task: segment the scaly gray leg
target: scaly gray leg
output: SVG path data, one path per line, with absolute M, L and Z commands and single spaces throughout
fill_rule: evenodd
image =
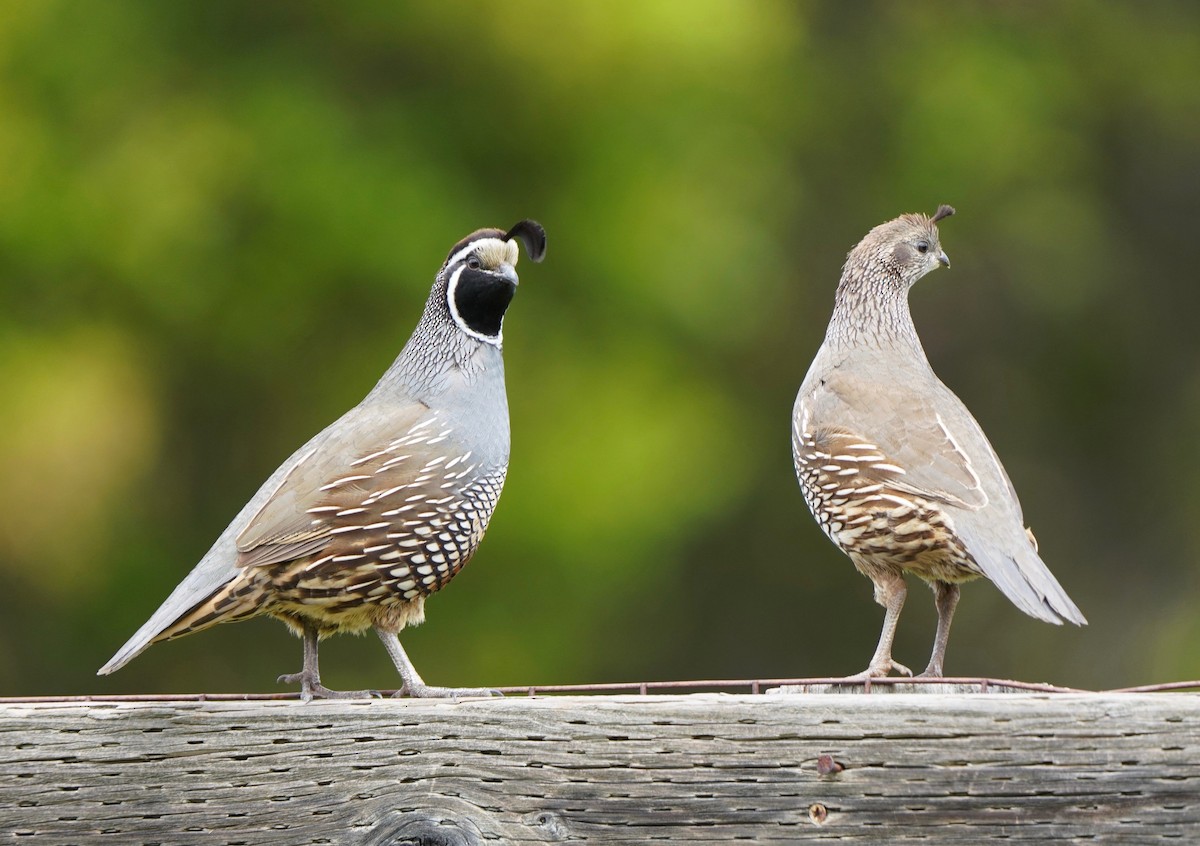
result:
M 277 682 L 281 684 L 301 683 L 301 700 L 307 703 L 314 698 L 340 699 L 345 698 L 365 698 L 379 695 L 377 691 L 332 691 L 321 684 L 318 662 L 318 636 L 316 628 L 305 622 L 303 632 L 303 667 L 302 672 L 278 676 Z
M 907 589 L 903 576 L 897 572 L 872 577 L 875 587 L 875 600 L 885 608 L 885 617 L 878 645 L 867 669 L 857 674 L 847 677 L 847 681 L 887 677 L 892 670 L 906 676 L 912 676 L 911 670 L 892 659 L 892 646 L 900 614 L 906 598 Z
M 936 581 L 930 583 L 935 595 L 935 603 L 938 614 L 938 620 L 933 651 L 927 668 L 920 676 L 939 678 L 943 676 L 943 663 L 951 622 L 961 593 L 958 584 Z
M 402 679 L 402 686 L 396 695 L 417 698 L 486 697 L 502 695 L 499 691 L 487 688 L 454 688 L 430 686 L 423 681 L 402 647 L 396 634 L 376 628 L 375 630 L 386 649 Z

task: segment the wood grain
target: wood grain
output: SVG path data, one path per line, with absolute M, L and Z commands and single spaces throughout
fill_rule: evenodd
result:
M 336 702 L 0 703 L 0 838 L 38 843 L 303 844 L 651 843 L 797 842 L 982 844 L 991 842 L 1200 843 L 1200 694 L 1084 694 L 792 695 L 577 696 L 450 702 L 391 700 Z

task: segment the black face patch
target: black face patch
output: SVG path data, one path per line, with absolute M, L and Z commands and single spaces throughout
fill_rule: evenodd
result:
M 462 270 L 453 293 L 454 307 L 463 323 L 474 332 L 490 337 L 498 337 L 501 331 L 502 319 L 515 293 L 515 286 L 508 280 L 496 275 L 467 267 Z

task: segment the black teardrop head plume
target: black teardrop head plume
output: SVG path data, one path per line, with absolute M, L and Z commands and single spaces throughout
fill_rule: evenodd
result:
M 941 204 L 931 219 L 931 222 L 935 223 L 945 218 L 955 214 L 955 210 L 951 205 Z
M 536 221 L 525 219 L 514 225 L 505 236 L 505 240 L 519 239 L 523 245 L 529 258 L 536 263 L 543 261 L 546 249 L 546 236 L 544 228 Z

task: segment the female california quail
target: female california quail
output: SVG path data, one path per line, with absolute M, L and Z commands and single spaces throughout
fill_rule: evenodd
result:
M 220 623 L 266 614 L 279 618 L 304 639 L 304 669 L 279 681 L 301 684 L 304 699 L 363 694 L 332 692 L 320 684 L 317 641 L 331 633 L 375 628 L 401 675 L 403 692 L 410 696 L 487 695 L 487 689 L 430 687 L 423 682 L 399 643 L 397 632 L 423 621 L 425 598 L 445 586 L 474 554 L 498 500 L 509 463 L 509 423 L 501 350 L 503 317 L 517 287 L 518 238 L 536 263 L 545 255 L 545 235 L 541 225 L 525 219 L 508 231 L 482 228 L 456 244 L 437 275 L 423 315 L 402 353 L 364 400 L 294 453 L 265 483 L 189 575 L 99 673 L 113 673 L 152 643 L 187 635 Z
M 923 676 L 941 676 L 948 633 L 962 583 L 985 575 L 1022 611 L 1046 622 L 1086 624 L 1086 620 L 1046 567 L 1024 525 L 1017 495 L 983 431 L 959 399 L 936 377 L 924 353 L 911 318 L 907 296 L 914 282 L 949 260 L 940 247 L 936 222 L 955 212 L 943 204 L 933 217 L 912 213 L 874 228 L 849 254 L 836 293 L 834 310 L 824 341 L 798 393 L 791 425 L 795 466 L 806 501 L 821 528 L 874 584 L 876 601 L 886 608 L 882 634 L 868 668 L 857 677 L 882 677 L 894 669 L 908 676 L 912 672 L 891 659 L 892 642 L 906 594 L 904 575 L 910 572 L 929 583 L 935 594 L 938 622 L 933 652 Z

